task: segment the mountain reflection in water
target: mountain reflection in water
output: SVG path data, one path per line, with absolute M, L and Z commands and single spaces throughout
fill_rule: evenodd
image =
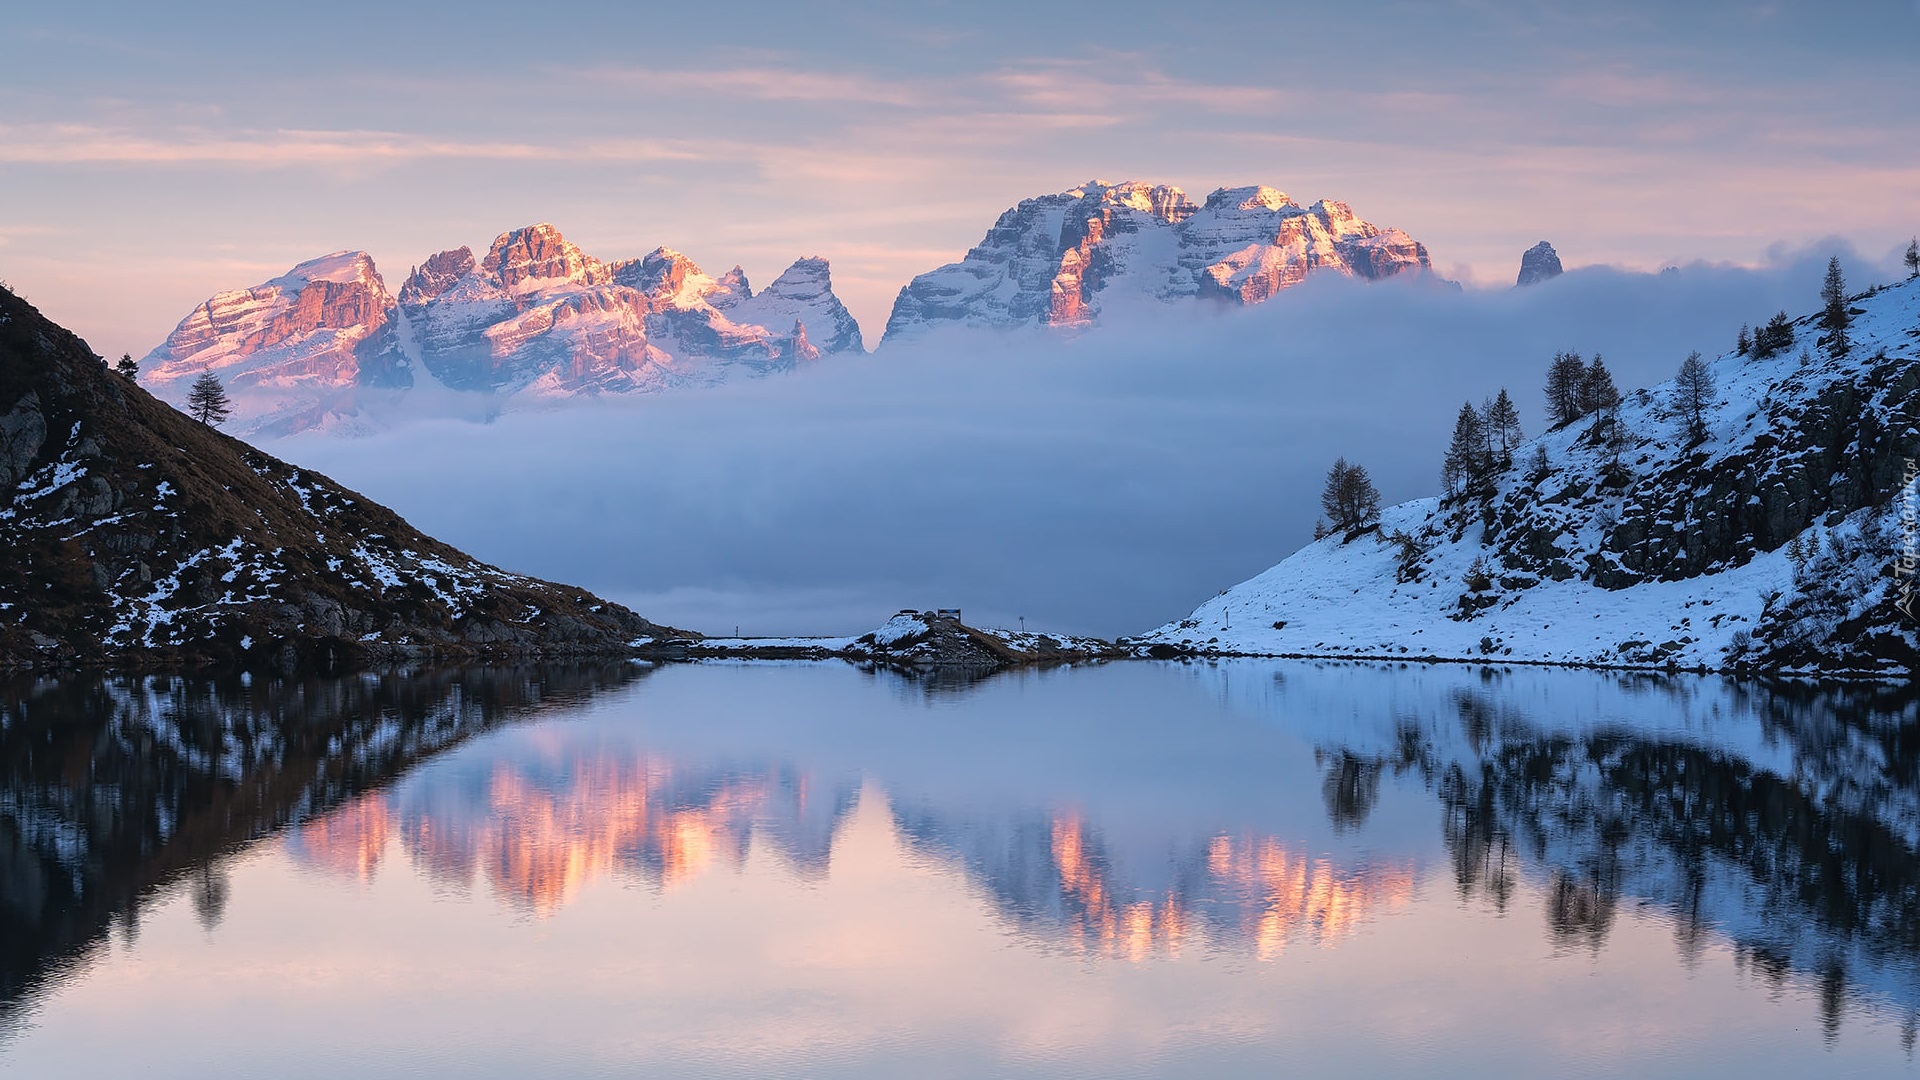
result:
M 1911 1046 L 1920 984 L 1920 713 L 1911 694 L 1864 686 L 1753 685 L 1713 679 L 1555 671 L 1234 662 L 1215 666 L 1135 665 L 1135 678 L 1190 683 L 1204 697 L 1299 741 L 1318 779 L 1316 823 L 1232 809 L 1259 793 L 1230 791 L 1215 815 L 1130 814 L 1124 795 L 1091 804 L 1060 782 L 936 783 L 927 761 L 953 749 L 916 745 L 907 729 L 836 742 L 796 721 L 792 739 L 759 729 L 723 746 L 662 745 L 672 724 L 523 725 L 447 754 L 474 735 L 546 713 L 559 717 L 642 676 L 644 669 L 511 669 L 261 684 L 149 679 L 42 680 L 16 686 L 0 706 L 0 959 L 6 1008 L 18 1007 L 165 893 L 187 888 L 209 927 L 229 900 L 220 864 L 246 843 L 285 827 L 295 862 L 333 876 L 370 882 L 396 858 L 429 882 L 551 919 L 602 881 L 670 892 L 705 875 L 740 871 L 757 848 L 802 882 L 832 875 L 836 841 L 865 798 L 880 799 L 903 852 L 951 868 L 1031 947 L 1139 964 L 1200 949 L 1269 962 L 1295 947 L 1336 947 L 1375 920 L 1434 894 L 1500 913 L 1524 890 L 1540 895 L 1554 951 L 1604 951 L 1624 910 L 1662 915 L 1684 960 L 1723 943 L 1753 979 L 1813 988 L 1830 1039 L 1854 1008 L 1898 1019 Z M 1386 789 L 1405 792 L 1439 836 L 1439 861 L 1373 825 Z M 1072 746 L 1041 751 L 1000 730 L 955 753 L 949 773 L 1030 755 L 1072 763 Z M 893 684 L 886 709 L 959 708 L 994 682 L 939 687 Z M 1122 784 L 1087 764 L 1088 791 Z M 1040 678 L 1089 680 L 1100 674 L 1068 671 Z M 644 703 L 652 683 L 618 695 Z
M 412 865 L 436 883 L 468 890 L 480 878 L 500 900 L 543 916 L 551 914 L 596 879 L 617 878 L 670 889 L 717 867 L 739 868 L 754 837 L 779 849 L 793 873 L 807 878 L 826 875 L 834 825 L 851 809 L 859 788 L 845 782 L 821 800 L 806 778 L 789 770 L 687 769 L 661 756 L 600 746 L 549 764 L 499 760 L 478 776 L 455 769 L 439 772 L 399 791 L 373 793 L 294 830 L 289 845 L 297 861 L 347 876 L 369 879 L 395 839 Z
M 514 762 L 497 761 L 482 779 L 447 770 L 395 790 L 370 794 L 298 828 L 289 843 L 296 860 L 343 876 L 369 879 L 395 839 L 413 867 L 435 882 L 465 889 L 481 878 L 496 899 L 548 916 L 596 879 L 616 879 L 667 890 L 715 868 L 740 869 L 755 838 L 776 852 L 790 872 L 803 877 L 825 877 L 835 832 L 857 805 L 859 785 L 843 778 L 820 800 L 806 776 L 784 768 L 680 768 L 660 755 L 625 756 L 605 745 L 538 772 Z M 1328 944 L 1352 932 L 1373 910 L 1404 904 L 1413 894 L 1416 875 L 1412 861 L 1343 868 L 1263 835 L 1201 837 L 1151 884 L 1115 863 L 1096 828 L 1076 814 L 1038 810 L 1002 831 L 975 821 L 894 815 L 900 834 L 930 853 L 958 859 L 993 893 L 1004 915 L 1046 944 L 1137 960 L 1157 951 L 1176 954 L 1191 932 L 1217 947 L 1244 947 L 1266 960 L 1297 939 Z

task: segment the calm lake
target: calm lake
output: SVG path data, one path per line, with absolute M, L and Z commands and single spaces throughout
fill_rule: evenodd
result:
M 491 669 L 306 681 L 109 678 L 14 682 L 0 701 L 0 1073 L 30 1077 L 651 1076 L 1912 1076 L 1920 989 L 1920 706 L 1907 691 L 1571 671 L 1238 661 L 1204 665 L 1132 662 L 957 681 L 911 679 L 833 662 Z

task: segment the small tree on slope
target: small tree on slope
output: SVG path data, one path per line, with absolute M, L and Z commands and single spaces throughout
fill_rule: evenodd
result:
M 1755 330 L 1753 346 L 1753 357 L 1763 359 L 1790 348 L 1794 343 L 1795 337 L 1792 322 L 1783 310 Z
M 1606 414 L 1617 408 L 1622 400 L 1609 370 L 1605 365 L 1600 355 L 1596 354 L 1583 373 L 1579 391 L 1580 409 L 1583 415 Z
M 1827 331 L 1826 343 L 1828 355 L 1836 359 L 1845 355 L 1850 347 L 1848 332 L 1850 321 L 1844 280 L 1838 258 L 1834 256 L 1830 258 L 1821 293 L 1823 304 L 1822 323 Z
M 1910 243 L 1903 257 L 1904 262 L 1909 271 L 1909 279 L 1920 278 L 1920 238 L 1910 239 Z
M 1684 360 L 1676 377 L 1672 403 L 1674 411 L 1683 421 L 1690 442 L 1699 442 L 1705 438 L 1704 412 L 1712 400 L 1715 388 L 1711 373 L 1696 350 Z
M 1483 421 L 1487 429 L 1487 436 L 1502 468 L 1511 465 L 1513 451 L 1518 448 L 1523 438 L 1519 415 L 1506 389 L 1502 388 L 1483 414 Z
M 116 362 L 115 369 L 118 374 L 131 380 L 136 378 L 138 373 L 138 366 L 129 353 L 123 353 L 122 357 Z
M 227 419 L 231 411 L 231 404 L 218 377 L 209 371 L 203 373 L 191 384 L 187 399 L 187 413 L 194 419 L 206 425 L 217 425 Z
M 1549 367 L 1545 394 L 1550 422 L 1557 429 L 1581 418 L 1580 391 L 1587 368 L 1578 353 L 1561 353 L 1554 357 Z
M 1343 457 L 1336 460 L 1328 475 L 1322 498 L 1322 505 L 1335 531 L 1353 532 L 1367 527 L 1377 522 L 1379 515 L 1379 495 L 1363 466 L 1347 464 Z
M 1442 475 L 1443 487 L 1449 496 L 1483 494 L 1492 464 L 1486 449 L 1485 421 L 1471 403 L 1467 401 L 1459 412 L 1454 433 L 1443 462 Z

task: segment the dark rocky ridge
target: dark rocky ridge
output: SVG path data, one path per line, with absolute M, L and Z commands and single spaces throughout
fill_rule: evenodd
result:
M 623 653 L 635 638 L 676 633 L 578 589 L 506 573 L 420 533 L 388 508 L 191 420 L 107 368 L 85 343 L 6 290 L 0 290 L 0 548 L 0 667 L 120 666 L 181 668 L 208 665 L 332 668 L 419 658 L 556 658 Z
M 1516 286 L 1529 286 L 1558 276 L 1564 271 L 1556 250 L 1548 241 L 1542 240 L 1522 254 L 1522 259 L 1516 282 Z

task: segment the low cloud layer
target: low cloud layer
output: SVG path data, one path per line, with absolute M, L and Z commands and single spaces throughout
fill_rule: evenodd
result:
M 1388 503 L 1434 493 L 1442 451 L 1459 405 L 1509 388 L 1533 433 L 1541 427 L 1540 386 L 1547 361 L 1559 349 L 1603 353 L 1624 390 L 1666 380 L 1689 350 L 1724 352 L 1740 323 L 1813 308 L 1829 246 L 1783 255 L 1765 271 L 1693 265 L 1660 276 L 1584 269 L 1532 289 L 1462 293 L 1414 284 L 1317 280 L 1250 311 L 1160 307 L 1079 335 L 955 332 L 798 372 L 706 391 L 642 396 L 507 413 L 489 423 L 417 419 L 367 439 L 298 438 L 269 447 L 393 506 L 423 529 L 507 568 L 582 585 L 631 604 L 650 618 L 707 632 L 831 633 L 867 630 L 899 607 L 963 606 L 970 621 L 1112 635 L 1147 630 L 1276 562 L 1310 538 L 1325 469 L 1338 454 L 1369 468 Z M 1856 287 L 1894 274 L 1842 249 Z

